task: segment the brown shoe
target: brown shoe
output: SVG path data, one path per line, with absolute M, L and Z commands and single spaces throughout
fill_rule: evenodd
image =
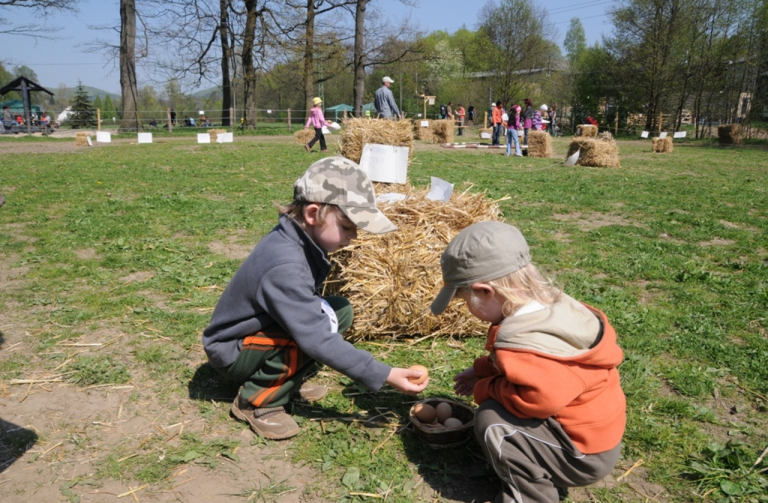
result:
M 306 147 L 307 152 L 311 152 L 311 147 L 307 144 L 305 144 L 305 149 Z
M 290 438 L 298 434 L 300 429 L 298 425 L 285 411 L 283 407 L 279 407 L 257 408 L 242 398 L 239 393 L 233 402 L 231 412 L 235 418 L 248 423 L 250 427 L 256 434 L 269 439 L 280 440 Z
M 316 402 L 322 399 L 326 395 L 328 391 L 327 387 L 322 385 L 305 382 L 302 385 L 299 391 L 300 397 L 308 402 Z

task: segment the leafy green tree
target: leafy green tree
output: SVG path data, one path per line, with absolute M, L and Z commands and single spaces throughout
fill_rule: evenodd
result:
M 114 104 L 110 96 L 106 95 L 103 102 L 102 109 L 102 119 L 112 121 L 112 117 L 118 118 L 116 113 Z
M 566 51 L 566 55 L 571 65 L 574 64 L 587 48 L 585 31 L 579 18 L 575 17 L 570 20 L 570 25 L 565 37 L 563 45 Z
M 104 113 L 104 109 L 100 95 L 96 95 L 96 96 L 92 103 L 93 108 L 100 111 L 102 119 L 106 118 L 105 117 Z
M 69 116 L 69 120 L 73 129 L 96 127 L 96 119 L 95 110 L 81 81 L 79 82 L 71 105 L 72 112 Z

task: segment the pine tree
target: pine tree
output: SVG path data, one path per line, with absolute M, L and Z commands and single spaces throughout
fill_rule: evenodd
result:
M 82 128 L 96 127 L 96 121 L 95 110 L 88 96 L 87 92 L 80 81 L 71 105 L 71 114 L 69 117 L 73 129 Z
M 102 119 L 112 122 L 113 118 L 117 117 L 114 104 L 109 95 L 106 95 L 103 103 L 102 114 Z

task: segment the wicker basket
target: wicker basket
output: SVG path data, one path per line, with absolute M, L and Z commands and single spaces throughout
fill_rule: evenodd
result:
M 448 448 L 457 446 L 469 439 L 473 431 L 475 414 L 474 409 L 462 403 L 439 398 L 430 398 L 418 402 L 413 405 L 409 412 L 410 421 L 414 426 L 416 434 L 431 448 L 436 449 Z M 452 416 L 462 421 L 463 425 L 462 427 L 449 430 L 436 429 L 420 421 L 414 414 L 414 408 L 419 404 L 427 404 L 436 408 L 441 402 L 445 402 L 451 405 L 452 411 Z

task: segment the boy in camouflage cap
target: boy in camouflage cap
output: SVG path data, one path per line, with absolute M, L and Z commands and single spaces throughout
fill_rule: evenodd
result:
M 348 245 L 357 235 L 358 228 L 377 234 L 395 231 L 397 227 L 376 208 L 373 186 L 367 175 L 353 162 L 342 157 L 330 157 L 315 162 L 294 185 L 294 202 L 281 208 L 278 225 L 260 241 L 239 269 L 223 293 L 203 334 L 203 345 L 210 362 L 224 377 L 242 384 L 230 410 L 237 419 L 247 422 L 255 433 L 271 439 L 288 439 L 299 432 L 299 427 L 284 408 L 296 393 L 308 401 L 320 400 L 328 390 L 325 386 L 302 382 L 318 361 L 377 391 L 386 383 L 405 393 L 415 395 L 427 387 L 428 380 L 418 386 L 408 380 L 422 375 L 420 371 L 391 367 L 375 359 L 370 353 L 357 349 L 340 335 L 352 325 L 353 314 L 351 304 L 341 296 L 322 297 L 319 293 L 330 270 L 328 255 Z

